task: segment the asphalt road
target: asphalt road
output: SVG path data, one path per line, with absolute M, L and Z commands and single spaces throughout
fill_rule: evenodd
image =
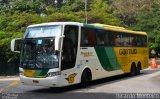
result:
M 133 77 L 131 77 L 127 75 L 121 75 L 98 80 L 91 82 L 87 88 L 81 88 L 80 85 L 76 85 L 67 87 L 59 88 L 50 88 L 38 86 L 28 86 L 21 84 L 19 80 L 18 79 L 6 80 L 0 80 L 0 91 L 2 99 L 84 99 L 118 99 L 124 99 L 122 98 L 128 99 L 132 98 L 133 99 L 139 99 L 139 98 L 143 99 L 147 99 L 146 97 L 150 97 L 148 99 L 159 99 L 160 97 L 160 87 L 160 69 L 145 69 L 147 70 L 143 70 L 141 75 Z

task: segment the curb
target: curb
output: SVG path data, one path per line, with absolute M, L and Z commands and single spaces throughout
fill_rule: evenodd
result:
M 15 80 L 20 80 L 20 78 L 18 77 L 11 77 L 5 76 L 7 77 L 0 77 L 0 81 L 4 81 Z
M 156 69 L 160 68 L 160 65 L 158 65 L 157 68 L 153 68 L 150 66 L 147 67 L 150 69 Z

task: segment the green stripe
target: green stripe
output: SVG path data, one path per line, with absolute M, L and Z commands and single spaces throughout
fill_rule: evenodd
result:
M 118 61 L 117 60 L 116 55 L 114 51 L 114 48 L 110 47 L 106 48 L 102 47 L 95 47 L 95 50 L 99 59 L 100 62 L 103 68 L 108 71 L 111 71 L 120 69 L 120 65 Z
M 46 76 L 48 71 L 49 70 L 36 70 L 36 71 L 33 75 L 34 77 L 39 76 Z
M 49 70 L 43 70 L 40 74 L 40 75 L 45 76 L 47 75 L 48 71 Z

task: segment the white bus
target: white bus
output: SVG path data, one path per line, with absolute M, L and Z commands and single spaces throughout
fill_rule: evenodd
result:
M 36 85 L 52 87 L 59 87 L 71 85 L 79 83 L 82 83 L 83 86 L 86 86 L 89 81 L 107 77 L 121 74 L 126 73 L 130 73 L 133 75 L 140 74 L 140 70 L 144 69 L 148 67 L 148 58 L 147 35 L 145 32 L 141 32 L 131 31 L 121 27 L 112 26 L 108 25 L 100 24 L 86 24 L 75 22 L 52 22 L 50 23 L 45 23 L 33 25 L 28 26 L 25 32 L 24 38 L 18 39 L 13 39 L 11 42 L 11 50 L 14 52 L 20 52 L 20 65 L 19 69 L 20 75 L 20 79 L 23 84 L 32 85 Z M 16 46 L 19 41 L 21 41 L 21 46 L 19 51 Z

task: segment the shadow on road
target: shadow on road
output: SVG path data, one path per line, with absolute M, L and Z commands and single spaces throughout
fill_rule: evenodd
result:
M 88 88 L 95 87 L 103 85 L 117 82 L 125 80 L 128 80 L 134 78 L 139 77 L 150 74 L 160 71 L 160 69 L 152 69 L 154 70 L 150 69 L 145 69 L 147 70 L 143 70 L 141 74 L 141 75 L 132 76 L 132 77 L 128 74 L 119 75 L 105 78 L 97 80 L 95 80 L 89 83 Z M 65 93 L 70 91 L 81 90 L 87 90 L 87 88 L 82 88 L 80 84 L 78 84 L 74 85 L 65 87 L 55 88 L 48 88 L 38 89 L 30 91 L 29 90 L 29 94 L 30 92 L 35 93 L 50 93 L 54 94 L 55 92 L 55 94 L 58 93 Z

